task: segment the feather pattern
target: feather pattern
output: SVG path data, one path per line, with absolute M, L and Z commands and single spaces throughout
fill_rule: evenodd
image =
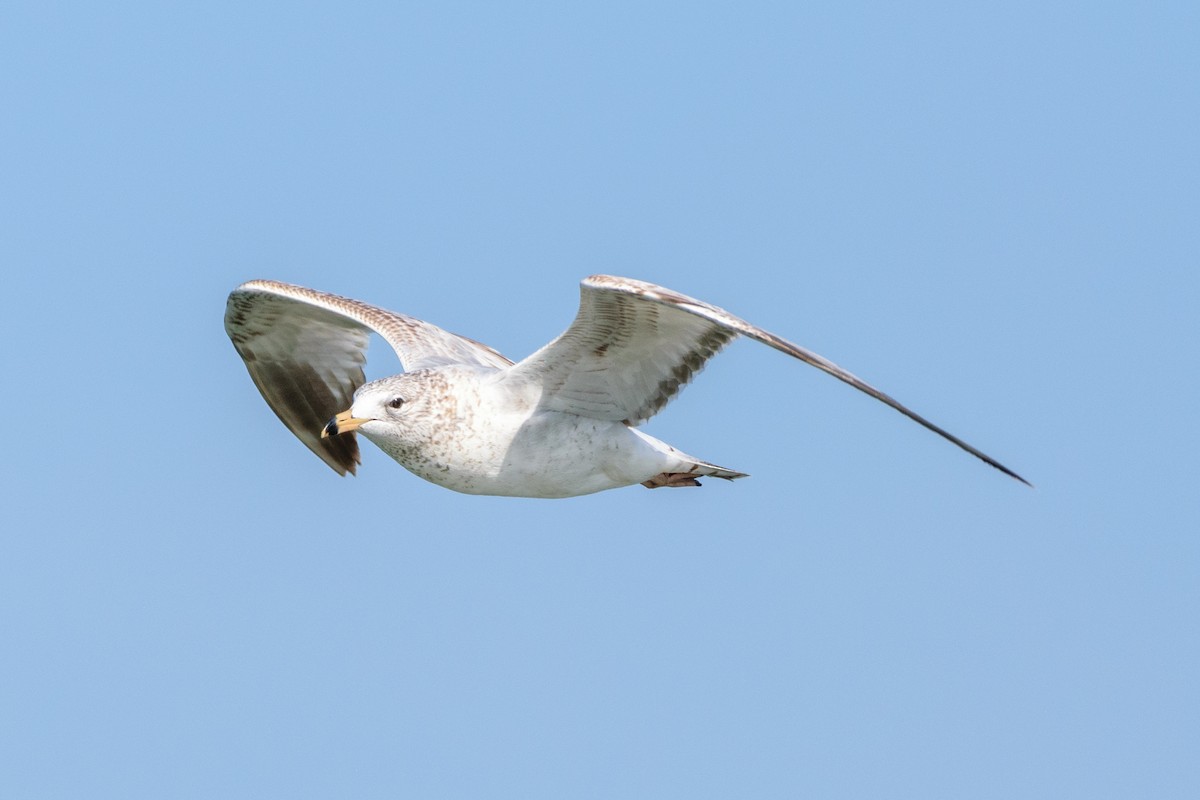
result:
M 580 309 L 574 321 L 562 335 L 506 372 L 505 380 L 539 382 L 543 389 L 541 408 L 601 419 L 624 420 L 635 426 L 661 410 L 713 355 L 739 334 L 759 341 L 819 369 L 882 402 L 992 466 L 1022 482 L 1029 483 L 1003 465 L 824 357 L 734 316 L 721 308 L 643 281 L 596 274 L 582 281 Z
M 542 387 L 542 408 L 637 425 L 659 412 L 699 373 L 707 362 L 739 334 L 724 324 L 687 311 L 686 302 L 697 302 L 650 284 L 607 276 L 593 276 L 582 282 L 579 312 L 569 329 L 548 345 L 514 366 L 504 380 L 538 382 Z

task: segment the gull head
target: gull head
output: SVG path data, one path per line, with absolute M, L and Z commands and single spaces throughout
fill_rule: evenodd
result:
M 401 445 L 413 443 L 421 438 L 428 421 L 431 401 L 435 398 L 428 376 L 422 370 L 393 376 L 364 384 L 354 394 L 351 407 L 339 413 L 329 420 L 321 432 L 321 438 L 358 431 L 380 446 L 387 442 Z

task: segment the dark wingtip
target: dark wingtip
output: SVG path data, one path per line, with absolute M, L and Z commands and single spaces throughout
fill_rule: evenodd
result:
M 942 436 L 985 463 L 1012 478 L 1033 489 L 1033 484 L 1017 473 L 981 451 L 969 445 L 938 427 L 915 415 L 910 415 L 918 422 Z
M 998 464 L 992 464 L 998 469 L 1031 489 L 1035 488 L 1032 483 L 1013 471 Z

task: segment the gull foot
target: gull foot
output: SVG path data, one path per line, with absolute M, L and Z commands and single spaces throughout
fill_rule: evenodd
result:
M 643 486 L 652 489 L 663 487 L 697 487 L 702 486 L 695 476 L 689 473 L 661 473 L 646 481 L 642 482 Z

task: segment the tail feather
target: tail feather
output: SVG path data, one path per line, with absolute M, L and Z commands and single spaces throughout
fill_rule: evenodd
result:
M 706 477 L 716 477 L 732 481 L 749 475 L 702 461 L 632 427 L 631 431 L 660 453 L 667 457 L 658 462 L 667 469 L 641 483 L 648 488 L 691 486 L 701 486 L 697 478 Z

